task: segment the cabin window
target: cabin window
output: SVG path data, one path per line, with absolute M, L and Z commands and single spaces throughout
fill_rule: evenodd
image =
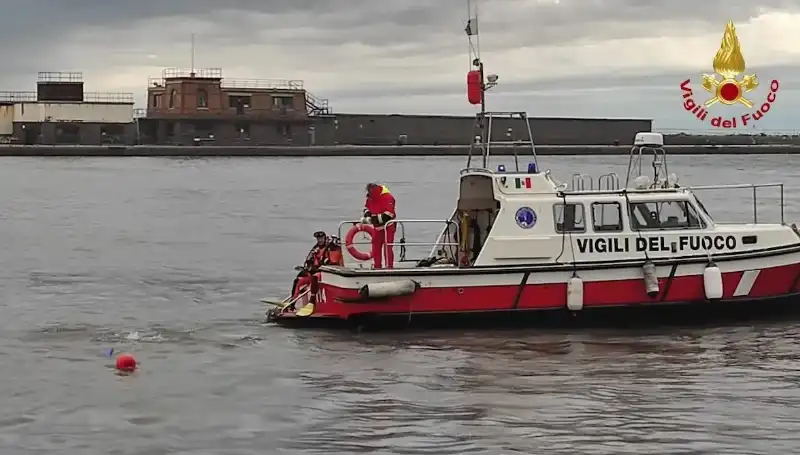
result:
M 170 90 L 170 94 L 168 102 L 168 106 L 171 110 L 172 109 L 174 108 L 176 103 L 175 103 L 177 96 L 177 91 L 174 89 Z
M 637 230 L 694 229 L 698 229 L 703 227 L 701 220 L 692 204 L 687 201 L 654 201 L 650 202 L 631 202 L 629 208 L 631 228 Z
M 586 232 L 585 215 L 585 210 L 583 204 L 577 203 L 568 203 L 566 204 L 555 204 L 554 208 L 555 228 L 557 233 L 574 232 Z
M 617 202 L 596 202 L 591 205 L 593 222 L 593 230 L 596 232 L 619 232 L 623 231 L 622 214 L 621 204 Z

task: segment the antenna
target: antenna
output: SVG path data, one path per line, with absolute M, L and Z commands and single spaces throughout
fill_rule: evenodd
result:
M 491 121 L 487 122 L 486 107 L 486 91 L 497 85 L 498 76 L 494 74 L 486 76 L 483 62 L 480 57 L 480 41 L 477 0 L 473 9 L 473 0 L 467 0 L 468 20 L 465 30 L 469 43 L 470 69 L 467 76 L 467 88 L 469 103 L 475 105 L 480 104 L 480 113 L 476 115 L 475 125 L 481 134 L 475 136 L 474 144 L 481 148 L 484 168 L 486 167 L 488 158 L 488 145 L 484 146 L 490 138 Z M 471 152 L 467 165 L 471 163 Z M 473 36 L 476 41 L 473 46 Z
M 475 32 L 476 40 L 476 51 L 475 53 L 477 58 L 480 60 L 480 35 L 479 30 L 477 25 L 478 23 L 478 15 L 479 17 L 478 8 L 478 1 L 476 0 L 474 9 L 476 28 Z
M 485 114 L 485 95 L 483 64 L 480 58 L 480 42 L 477 4 L 473 7 L 473 0 L 467 0 L 467 24 L 465 29 L 468 39 L 468 48 L 469 66 L 470 70 L 477 69 L 480 73 L 480 95 L 481 115 Z M 473 37 L 476 39 L 473 44 Z
M 193 32 L 191 35 L 191 69 L 190 76 L 193 77 L 195 76 L 195 35 Z
M 468 44 L 469 67 L 471 69 L 473 68 L 475 59 L 480 60 L 480 38 L 478 24 L 478 11 L 477 2 L 473 9 L 473 0 L 467 0 L 467 17 L 468 21 L 465 31 L 467 33 L 469 45 Z M 475 38 L 475 42 L 473 45 L 473 35 Z
M 486 111 L 485 100 L 485 92 L 493 87 L 497 85 L 498 76 L 494 74 L 485 75 L 484 65 L 481 59 L 480 52 L 480 34 L 478 16 L 478 0 L 474 0 L 474 9 L 473 6 L 473 0 L 467 0 L 468 21 L 465 30 L 468 37 L 469 45 L 470 70 L 477 70 L 479 73 L 481 114 L 481 120 L 485 115 Z M 473 36 L 476 41 L 473 43 Z
M 467 99 L 471 105 L 480 105 L 480 111 L 476 116 L 474 127 L 475 134 L 468 150 L 467 169 L 470 169 L 472 154 L 475 149 L 479 149 L 482 156 L 482 169 L 487 169 L 490 153 L 493 122 L 493 117 L 502 117 L 514 123 L 516 118 L 522 121 L 529 137 L 529 141 L 513 141 L 512 128 L 508 128 L 507 135 L 509 139 L 505 144 L 510 144 L 515 158 L 516 171 L 519 172 L 519 166 L 516 149 L 517 145 L 530 145 L 534 161 L 529 164 L 528 173 L 537 173 L 538 167 L 530 124 L 525 112 L 486 112 L 486 91 L 498 85 L 498 74 L 485 74 L 485 67 L 480 55 L 480 35 L 477 4 L 480 0 L 467 0 L 468 21 L 464 30 L 468 38 L 470 64 L 466 79 L 467 91 Z M 475 42 L 473 46 L 473 37 Z

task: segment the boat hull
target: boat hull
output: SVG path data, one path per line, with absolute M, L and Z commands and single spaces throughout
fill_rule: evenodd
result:
M 359 331 L 366 330 L 410 330 L 525 328 L 604 328 L 637 329 L 658 326 L 719 325 L 758 321 L 783 320 L 800 317 L 800 292 L 774 298 L 688 302 L 657 305 L 617 306 L 589 308 L 576 313 L 565 309 L 539 310 L 521 310 L 402 314 L 398 313 L 364 313 L 344 319 L 327 315 L 313 315 L 309 317 L 298 317 L 288 313 L 271 321 L 288 328 L 310 328 L 339 329 Z
M 273 318 L 276 323 L 291 325 L 342 325 L 437 326 L 532 324 L 589 324 L 611 322 L 621 324 L 653 322 L 665 322 L 666 318 L 675 316 L 679 321 L 694 318 L 704 321 L 721 320 L 731 315 L 737 318 L 765 316 L 772 311 L 782 314 L 800 304 L 800 250 L 796 247 L 716 261 L 722 273 L 723 297 L 715 300 L 706 299 L 703 274 L 708 259 L 686 258 L 656 263 L 659 291 L 655 296 L 646 292 L 641 265 L 618 263 L 528 268 L 407 269 L 380 271 L 324 270 L 314 314 L 301 318 L 288 312 Z M 419 289 L 410 295 L 378 299 L 364 299 L 358 290 L 366 284 L 409 279 L 419 283 Z M 579 276 L 583 282 L 583 308 L 578 311 L 567 311 L 567 283 L 572 276 Z

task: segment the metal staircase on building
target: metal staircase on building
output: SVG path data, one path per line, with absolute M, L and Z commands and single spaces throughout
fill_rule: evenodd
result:
M 329 106 L 329 100 L 320 98 L 306 91 L 306 106 L 309 116 L 329 115 L 331 114 L 331 110 Z

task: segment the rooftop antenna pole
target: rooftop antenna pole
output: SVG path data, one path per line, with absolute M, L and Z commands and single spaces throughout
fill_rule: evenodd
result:
M 195 76 L 195 35 L 193 32 L 191 35 L 191 69 L 190 76 L 193 77 Z

